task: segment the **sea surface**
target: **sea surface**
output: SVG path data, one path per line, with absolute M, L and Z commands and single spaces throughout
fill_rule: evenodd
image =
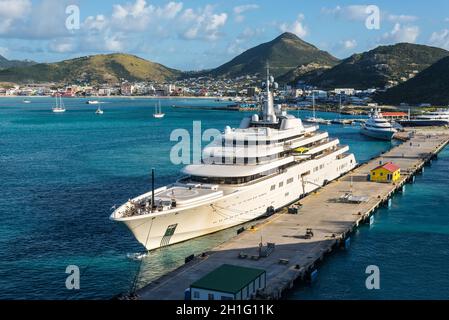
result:
M 156 168 L 156 185 L 161 186 L 178 179 L 181 166 L 171 164 L 169 153 L 177 141 L 170 141 L 170 135 L 175 128 L 192 131 L 193 121 L 201 121 L 202 129 L 215 128 L 223 131 L 225 125 L 238 126 L 244 113 L 227 111 L 178 108 L 173 106 L 216 107 L 228 103 L 204 99 L 161 99 L 162 107 L 167 116 L 163 120 L 152 119 L 156 99 L 101 99 L 104 115 L 95 115 L 96 105 L 87 105 L 85 99 L 65 99 L 67 113 L 54 114 L 50 111 L 54 103 L 52 98 L 32 98 L 32 104 L 24 104 L 22 98 L 0 98 L 0 299 L 107 299 L 140 286 L 183 263 L 186 256 L 203 252 L 235 235 L 235 228 L 152 252 L 150 256 L 141 261 L 128 259 L 126 254 L 144 251 L 126 228 L 109 220 L 111 207 L 150 190 L 150 168 Z M 313 285 L 295 288 L 288 296 L 292 299 L 449 299 L 449 191 L 449 152 L 446 148 L 432 165 L 407 188 L 405 194 L 394 197 L 392 208 L 379 210 L 372 226 L 363 226 L 352 236 L 351 249 L 333 254 L 320 266 L 318 279 Z M 330 125 L 322 128 L 351 147 L 360 163 L 390 148 L 390 143 L 369 139 L 359 134 L 357 126 Z M 365 285 L 367 265 L 377 265 L 380 270 L 381 290 L 367 290 Z M 72 291 L 66 289 L 66 268 L 70 265 L 79 266 L 81 273 L 80 290 Z M 337 114 L 317 113 L 322 118 L 338 118 Z M 305 111 L 291 113 L 303 117 L 311 115 Z

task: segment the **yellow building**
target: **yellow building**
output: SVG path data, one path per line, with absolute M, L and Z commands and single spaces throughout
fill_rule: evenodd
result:
M 400 167 L 396 165 L 391 162 L 384 164 L 370 171 L 370 181 L 377 182 L 389 183 L 398 181 L 399 180 L 401 176 L 400 171 Z

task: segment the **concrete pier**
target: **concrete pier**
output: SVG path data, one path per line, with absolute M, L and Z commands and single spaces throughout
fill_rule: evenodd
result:
M 258 293 L 255 299 L 280 299 L 296 280 L 311 278 L 318 262 L 322 261 L 326 255 L 338 247 L 349 246 L 350 240 L 346 241 L 352 231 L 361 224 L 370 222 L 370 218 L 379 206 L 386 205 L 393 194 L 401 190 L 405 184 L 412 181 L 414 176 L 449 143 L 449 129 L 428 128 L 401 133 L 400 137 L 404 142 L 385 153 L 360 166 L 344 176 L 300 200 L 301 207 L 298 214 L 287 214 L 287 208 L 264 220 L 254 223 L 254 228 L 245 231 L 171 272 L 152 282 L 136 292 L 139 298 L 152 300 L 167 299 L 184 300 L 184 290 L 197 280 L 223 264 L 230 264 L 267 270 L 267 287 Z M 378 166 L 380 162 L 385 163 L 391 161 L 401 167 L 401 179 L 394 184 L 375 183 L 366 180 L 370 170 Z M 261 239 L 264 245 L 275 242 L 275 249 L 268 257 L 258 258 L 259 246 Z M 362 197 L 367 197 L 367 201 L 355 204 L 339 201 L 340 197 L 348 193 Z M 307 229 L 312 229 L 313 237 L 306 237 Z

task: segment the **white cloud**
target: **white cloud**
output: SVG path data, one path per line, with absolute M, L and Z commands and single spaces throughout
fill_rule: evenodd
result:
M 6 33 L 12 28 L 14 23 L 21 20 L 25 19 L 31 11 L 32 6 L 31 1 L 27 0 L 0 0 L 0 34 Z
M 368 5 L 351 5 L 347 6 L 337 6 L 334 8 L 323 8 L 322 11 L 323 13 L 332 15 L 338 18 L 353 21 L 365 21 L 370 14 L 371 13 L 367 11 Z M 388 13 L 385 11 L 381 11 L 381 18 L 391 22 L 408 23 L 418 20 L 418 17 L 412 15 L 398 14 L 400 15 Z
M 9 50 L 8 48 L 4 47 L 0 47 L 0 55 L 4 57 L 8 54 Z
M 180 33 L 183 38 L 189 40 L 198 39 L 215 40 L 219 38 L 220 34 L 220 29 L 226 24 L 228 17 L 227 13 L 215 13 L 211 5 L 204 6 L 206 7 L 195 10 L 189 8 L 185 10 L 181 16 L 180 22 L 182 24 Z
M 117 4 L 113 6 L 112 23 L 116 28 L 124 30 L 135 31 L 143 31 L 148 25 L 150 21 L 151 15 L 155 9 L 152 5 L 148 6 L 145 0 L 136 0 L 136 3 L 128 3 L 124 5 Z
M 347 6 L 341 7 L 342 6 L 337 6 L 334 8 L 323 8 L 322 11 L 324 13 L 333 15 L 338 18 L 343 18 L 348 20 L 357 21 L 364 21 L 368 15 L 366 11 L 366 10 L 368 6 L 366 5 L 349 5 L 351 6 Z
M 449 50 L 449 31 L 448 29 L 444 29 L 439 32 L 433 32 L 431 36 L 429 42 L 431 45 L 443 48 Z
M 304 18 L 305 18 L 303 14 L 299 14 L 296 20 L 290 24 L 286 23 L 283 23 L 279 25 L 279 27 L 280 31 L 285 32 L 290 32 L 295 34 L 299 37 L 303 37 L 307 36 L 308 32 L 308 30 L 306 26 L 305 26 L 303 22 Z
M 405 23 L 414 22 L 419 19 L 418 18 L 418 17 L 410 15 L 398 15 L 390 14 L 386 16 L 389 21 L 396 22 Z
M 74 42 L 72 38 L 67 38 L 63 39 L 53 40 L 49 43 L 48 49 L 53 52 L 58 53 L 69 53 L 73 52 L 76 48 L 76 44 Z
M 108 25 L 108 21 L 104 15 L 98 15 L 96 16 L 90 16 L 86 18 L 83 25 L 86 29 L 91 30 L 101 31 L 105 29 Z
M 255 10 L 259 8 L 259 5 L 255 4 L 245 4 L 247 5 L 242 5 L 234 7 L 233 10 L 235 14 L 239 15 L 247 11 L 251 10 Z
M 415 43 L 420 33 L 420 30 L 418 26 L 411 26 L 413 25 L 404 26 L 399 23 L 396 23 L 391 31 L 383 35 L 383 37 L 385 41 L 398 43 L 396 42 L 402 42 Z
M 259 5 L 255 4 L 245 4 L 247 5 L 242 5 L 234 7 L 233 10 L 235 17 L 235 21 L 239 23 L 243 22 L 245 18 L 246 17 L 242 14 L 248 11 L 255 10 L 259 9 Z
M 172 19 L 176 17 L 182 10 L 183 6 L 183 3 L 179 2 L 170 2 L 164 7 L 160 7 L 156 9 L 157 16 L 168 19 Z
M 346 40 L 341 43 L 344 49 L 348 50 L 351 49 L 355 48 L 357 45 L 357 41 L 353 39 L 349 39 L 351 40 Z

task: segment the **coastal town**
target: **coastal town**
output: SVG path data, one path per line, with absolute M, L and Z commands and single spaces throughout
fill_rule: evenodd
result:
M 263 83 L 258 75 L 248 75 L 234 78 L 216 78 L 209 76 L 187 78 L 165 83 L 151 82 L 135 82 L 123 81 L 119 83 L 111 84 L 92 85 L 87 83 L 79 84 L 38 83 L 22 85 L 9 83 L 0 83 L 0 97 L 48 97 L 61 96 L 65 98 L 88 97 L 125 97 L 190 98 L 209 98 L 214 99 L 218 102 L 231 102 L 228 106 L 231 110 L 237 109 L 241 111 L 256 109 L 260 103 L 263 89 Z M 275 100 L 290 109 L 310 109 L 315 102 L 317 110 L 328 111 L 336 111 L 348 114 L 359 114 L 368 112 L 371 108 L 379 106 L 372 97 L 380 90 L 372 87 L 361 91 L 353 88 L 335 88 L 331 90 L 323 90 L 299 81 L 296 85 L 286 84 L 279 87 L 275 94 Z M 397 110 L 398 106 L 381 106 L 386 110 Z M 423 103 L 418 107 L 431 107 L 431 104 Z M 399 107 L 409 108 L 408 104 L 403 104 Z M 401 113 L 402 118 L 407 114 Z

